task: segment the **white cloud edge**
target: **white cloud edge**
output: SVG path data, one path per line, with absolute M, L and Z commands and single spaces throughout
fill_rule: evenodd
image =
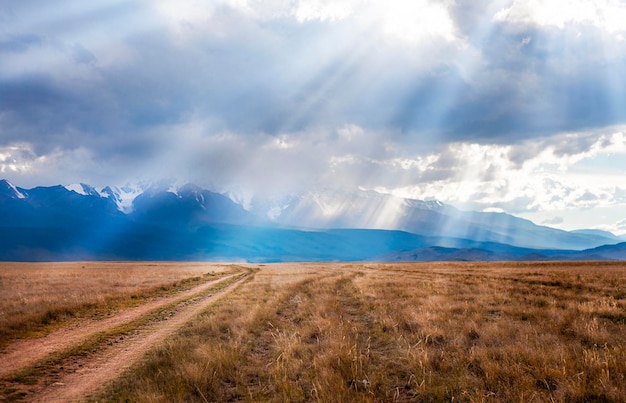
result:
M 626 32 L 625 20 L 626 22 L 626 4 L 617 0 L 514 0 L 510 6 L 502 9 L 494 15 L 495 21 L 517 24 L 533 25 L 563 29 L 572 24 L 590 24 L 609 33 L 616 34 L 619 40 L 620 33 Z

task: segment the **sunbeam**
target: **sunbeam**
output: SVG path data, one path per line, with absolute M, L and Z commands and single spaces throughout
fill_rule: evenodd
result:
M 319 221 L 392 230 L 403 226 L 408 198 L 441 202 L 458 209 L 515 214 L 564 228 L 621 228 L 619 210 L 626 201 L 626 188 L 618 180 L 625 171 L 618 137 L 626 123 L 626 25 L 626 4 L 617 0 L 488 0 L 477 2 L 418 0 L 271 0 L 94 1 L 61 0 L 57 2 L 6 0 L 0 12 L 0 171 L 9 181 L 36 186 L 86 182 L 100 188 L 132 182 L 157 182 L 165 177 L 228 194 L 251 210 L 255 199 L 284 200 L 293 195 L 318 194 L 319 212 L 301 219 L 302 226 L 320 227 Z M 480 238 L 472 229 L 477 222 L 486 227 L 485 215 L 450 214 L 437 222 L 442 232 Z M 508 220 L 490 222 L 494 233 L 508 234 Z M 370 202 L 357 201 L 362 190 L 377 191 L 394 197 L 367 196 Z M 279 219 L 275 205 L 260 214 Z M 594 215 L 595 207 L 611 214 Z M 93 243 L 107 243 L 95 234 Z

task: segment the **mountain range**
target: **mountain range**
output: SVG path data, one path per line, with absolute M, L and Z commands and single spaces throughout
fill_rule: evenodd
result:
M 370 191 L 346 191 L 334 190 L 310 191 L 274 199 L 253 198 L 242 203 L 235 197 L 210 191 L 194 185 L 142 184 L 132 186 L 95 188 L 85 184 L 28 188 L 20 188 L 5 180 L 0 180 L 0 260 L 12 261 L 89 260 L 210 260 L 267 262 L 274 261 L 334 261 L 537 260 L 571 259 L 580 260 L 626 259 L 626 240 L 607 232 L 595 230 L 564 231 L 534 224 L 530 221 L 502 213 L 462 211 L 437 201 L 424 201 L 402 198 Z

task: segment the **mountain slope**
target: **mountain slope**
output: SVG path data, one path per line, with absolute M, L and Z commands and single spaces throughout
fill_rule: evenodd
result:
M 572 253 L 570 256 L 572 259 L 581 260 L 626 260 L 626 241 L 618 244 L 612 245 L 606 245 L 582 251 Z
M 620 240 L 610 234 L 586 231 L 570 233 L 536 225 L 528 221 L 504 214 L 463 212 L 440 203 L 395 198 L 373 192 L 333 192 L 294 196 L 264 219 L 255 214 L 254 206 L 249 212 L 228 197 L 189 184 L 181 187 L 159 186 L 96 189 L 86 184 L 21 189 L 6 181 L 0 181 L 0 260 L 232 260 L 265 261 L 455 260 L 626 259 L 626 244 L 596 247 L 599 242 L 614 243 Z M 592 244 L 595 248 L 571 247 Z M 357 228 L 367 224 L 373 228 Z
M 120 219 L 123 215 L 111 201 L 97 194 L 80 194 L 63 186 L 43 187 L 37 187 L 29 190 L 18 188 L 5 181 L 0 181 L 0 216 L 3 226 L 30 227 L 74 227 L 91 225 L 97 222 Z
M 135 220 L 161 225 L 188 225 L 194 227 L 214 223 L 244 224 L 248 225 L 257 224 L 260 220 L 224 195 L 208 191 L 191 184 L 187 184 L 178 189 L 175 193 L 171 191 L 155 188 L 151 188 L 136 197 L 133 201 L 132 213 L 128 214 Z
M 394 262 L 447 261 L 549 261 L 560 260 L 583 261 L 622 260 L 626 260 L 626 242 L 614 245 L 607 245 L 580 251 L 535 249 L 514 248 L 507 245 L 489 244 L 476 244 L 475 247 L 457 248 L 438 246 L 432 246 L 404 251 L 396 251 L 379 256 L 374 260 Z
M 519 247 L 546 249 L 584 249 L 621 241 L 605 233 L 569 232 L 535 224 L 530 221 L 502 213 L 480 212 L 465 212 L 436 201 L 424 201 L 400 198 L 395 196 L 368 191 L 345 192 L 341 191 L 328 191 L 320 192 L 310 191 L 271 202 L 255 200 L 251 210 L 257 214 L 265 215 L 278 224 L 301 228 L 361 228 L 399 230 L 432 237 L 447 237 L 469 239 L 479 242 L 493 242 L 513 245 Z

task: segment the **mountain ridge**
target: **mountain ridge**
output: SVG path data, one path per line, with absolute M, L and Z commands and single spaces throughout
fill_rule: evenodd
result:
M 195 185 L 128 186 L 123 189 L 107 186 L 99 190 L 87 184 L 22 189 L 3 179 L 0 183 L 0 260 L 110 260 L 213 260 L 217 259 L 257 261 L 348 260 L 487 260 L 588 259 L 592 257 L 603 259 L 626 259 L 626 249 L 619 244 L 619 237 L 591 230 L 571 233 L 537 225 L 529 221 L 501 213 L 463 212 L 440 202 L 403 199 L 372 192 L 351 193 L 347 192 L 318 193 L 316 197 L 293 195 L 275 215 L 269 214 L 273 203 L 253 204 L 247 210 L 227 195 L 203 189 Z M 539 248 L 524 243 L 525 237 L 539 238 L 543 247 Z M 358 228 L 367 224 L 375 228 Z
M 331 191 L 321 195 L 317 192 L 310 191 L 300 195 L 291 195 L 288 199 L 276 201 L 274 206 L 279 205 L 280 214 L 272 214 L 272 221 L 282 225 L 305 228 L 361 228 L 399 230 L 427 236 L 440 237 L 468 238 L 485 242 L 507 243 L 519 247 L 569 249 L 583 249 L 623 241 L 614 236 L 609 237 L 585 232 L 570 232 L 549 227 L 537 225 L 528 220 L 503 213 L 462 211 L 438 201 L 426 201 L 402 198 L 370 191 Z M 262 209 L 255 208 L 253 203 L 252 211 L 259 215 L 266 211 L 273 211 L 271 205 L 262 204 Z

